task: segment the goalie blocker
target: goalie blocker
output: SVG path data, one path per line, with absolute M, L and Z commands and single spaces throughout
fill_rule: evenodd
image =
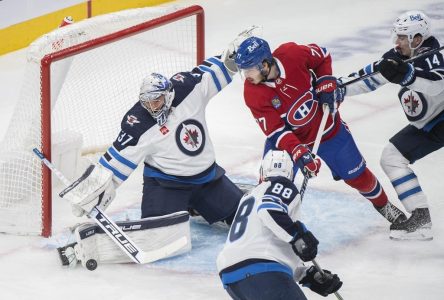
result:
M 147 253 L 161 251 L 165 250 L 165 256 L 161 258 L 170 257 L 185 253 L 191 250 L 191 245 L 189 216 L 188 212 L 183 211 L 163 216 L 145 218 L 140 220 L 115 222 L 141 249 Z M 57 249 L 63 265 L 73 267 L 79 262 L 85 267 L 93 271 L 99 263 L 129 263 L 133 262 L 105 233 L 97 224 L 88 222 L 77 226 L 74 233 L 75 234 L 76 242 Z M 168 246 L 185 237 L 187 241 L 181 248 L 170 253 L 168 251 Z

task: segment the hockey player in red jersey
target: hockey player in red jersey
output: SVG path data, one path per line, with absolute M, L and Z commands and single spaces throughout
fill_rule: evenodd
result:
M 336 78 L 332 76 L 331 57 L 327 50 L 315 44 L 299 45 L 293 42 L 282 44 L 272 54 L 268 44 L 265 40 L 252 36 L 242 42 L 237 49 L 235 61 L 245 79 L 244 90 L 244 99 L 261 129 L 267 137 L 264 154 L 270 149 L 286 150 L 306 177 L 316 177 L 322 162 L 310 152 L 318 131 L 323 114 L 322 104 L 340 103 L 343 99 L 342 89 L 337 88 Z M 379 213 L 383 215 L 390 223 L 396 223 L 407 219 L 397 207 L 390 203 L 379 181 L 367 167 L 364 159 L 359 151 L 347 126 L 342 120 L 335 107 L 331 106 L 331 114 L 328 118 L 317 155 L 326 163 L 332 172 L 335 180 L 343 180 L 371 202 Z

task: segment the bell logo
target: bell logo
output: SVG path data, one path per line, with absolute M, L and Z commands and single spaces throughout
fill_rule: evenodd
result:
M 259 45 L 257 41 L 255 39 L 252 44 L 253 45 L 249 45 L 247 48 L 250 53 L 254 51 L 255 49 L 259 47 Z
M 423 20 L 420 14 L 415 14 L 417 15 L 411 15 L 410 18 L 411 21 L 421 21 Z

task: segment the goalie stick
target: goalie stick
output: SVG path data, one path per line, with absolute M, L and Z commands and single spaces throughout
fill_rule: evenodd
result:
M 130 259 L 139 264 L 146 264 L 169 256 L 173 253 L 179 250 L 187 244 L 187 238 L 184 236 L 169 244 L 156 250 L 144 251 L 137 246 L 101 209 L 95 206 L 92 211 L 88 213 L 88 217 L 92 218 L 103 230 L 121 249 Z M 43 153 L 36 148 L 32 150 L 40 159 L 66 186 L 71 185 L 69 181 L 43 154 Z
M 414 61 L 422 57 L 430 55 L 438 52 L 444 49 L 444 46 L 441 46 L 441 47 L 422 53 L 416 56 L 411 58 L 404 61 L 405 62 L 409 63 Z M 357 78 L 351 80 L 341 85 L 341 87 L 344 87 L 348 85 L 352 84 L 370 77 L 380 73 L 379 71 L 375 71 Z

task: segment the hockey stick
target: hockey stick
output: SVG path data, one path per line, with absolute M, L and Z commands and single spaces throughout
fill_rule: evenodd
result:
M 323 108 L 323 115 L 314 143 L 311 153 L 316 154 L 318 150 L 320 143 L 328 117 L 328 105 L 324 103 Z M 299 192 L 300 200 L 302 203 L 303 196 L 305 192 L 308 183 L 309 177 L 308 175 L 304 175 L 304 179 L 300 189 Z M 245 183 L 235 183 L 237 187 L 243 191 L 245 193 L 250 191 L 257 185 Z
M 412 62 L 422 57 L 430 55 L 438 52 L 444 49 L 444 46 L 439 47 L 441 48 L 437 48 L 423 53 L 411 58 L 404 61 L 405 62 L 410 63 L 408 62 Z M 341 85 L 341 87 L 345 87 L 346 86 L 357 82 L 380 73 L 380 71 L 374 71 L 374 72 L 367 74 L 364 75 L 360 77 L 356 78 Z
M 322 276 L 325 276 L 325 272 L 323 270 L 314 258 L 312 261 L 312 262 L 315 267 Z M 338 300 L 344 300 L 344 298 L 338 293 L 340 292 L 334 292 L 335 295 Z
M 314 155 L 317 153 L 323 133 L 324 133 L 325 126 L 328 118 L 329 113 L 328 115 L 329 110 L 327 104 L 323 104 L 323 115 L 314 143 L 311 153 Z M 302 202 L 305 191 L 308 183 L 309 177 L 306 173 L 299 192 L 300 200 Z
M 179 250 L 187 244 L 187 239 L 185 236 L 167 245 L 156 250 L 146 251 L 141 250 L 101 209 L 99 207 L 95 206 L 89 214 L 88 212 L 88 217 L 92 218 L 103 230 L 121 249 L 131 259 L 136 263 L 141 264 L 149 263 L 169 256 L 173 253 Z M 32 150 L 48 168 L 68 187 L 71 183 L 36 147 Z

